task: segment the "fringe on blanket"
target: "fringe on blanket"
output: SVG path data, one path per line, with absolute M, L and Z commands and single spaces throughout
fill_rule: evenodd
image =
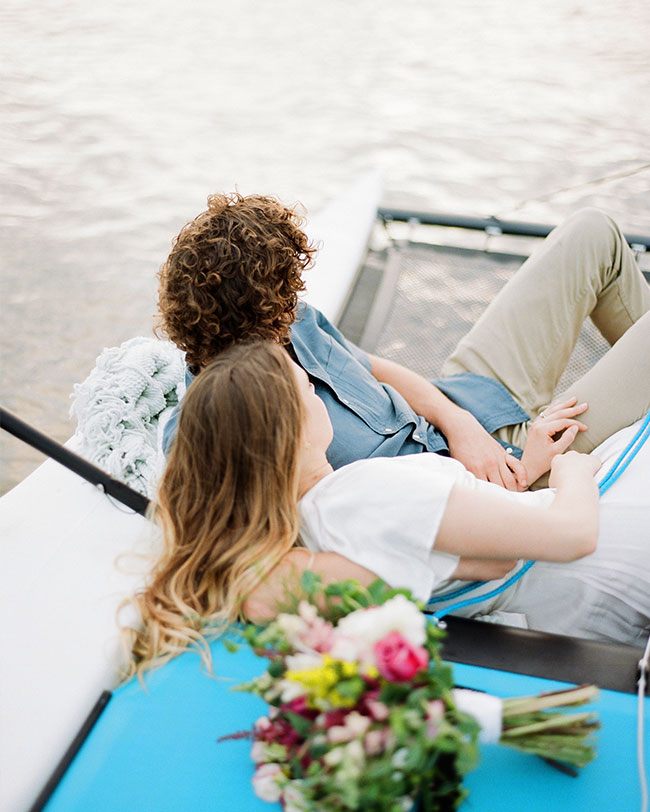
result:
M 80 453 L 116 478 L 149 497 L 153 496 L 164 462 L 159 436 L 159 420 L 164 411 L 176 405 L 184 394 L 184 354 L 172 343 L 138 336 L 125 342 L 118 347 L 105 349 L 97 359 L 95 367 L 83 383 L 75 385 L 72 397 L 71 415 L 77 417 L 78 425 L 76 437 L 81 442 Z

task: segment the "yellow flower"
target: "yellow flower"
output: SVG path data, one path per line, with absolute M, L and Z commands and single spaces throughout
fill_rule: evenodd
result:
M 299 670 L 288 670 L 283 677 L 287 679 L 300 684 L 307 690 L 307 703 L 313 707 L 321 707 L 327 704 L 345 707 L 350 707 L 355 704 L 355 700 L 349 697 L 342 696 L 336 689 L 337 684 L 342 680 L 350 679 L 359 673 L 359 668 L 357 663 L 334 659 L 327 654 L 323 654 L 321 664 L 315 667 Z M 366 668 L 365 673 L 370 669 Z

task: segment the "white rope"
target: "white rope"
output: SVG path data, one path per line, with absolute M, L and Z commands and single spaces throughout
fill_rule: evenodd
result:
M 498 220 L 508 215 L 521 209 L 528 204 L 534 202 L 546 202 L 565 192 L 581 190 L 593 186 L 598 186 L 611 181 L 630 177 L 650 169 L 650 163 L 645 163 L 630 170 L 626 170 L 602 176 L 588 181 L 573 185 L 558 188 L 550 192 L 545 193 L 529 198 L 520 201 L 511 207 L 503 210 L 501 214 L 495 215 Z

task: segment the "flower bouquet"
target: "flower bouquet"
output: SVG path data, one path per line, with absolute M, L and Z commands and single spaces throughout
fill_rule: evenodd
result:
M 562 763 L 581 767 L 595 757 L 589 737 L 599 725 L 590 712 L 564 713 L 557 707 L 581 705 L 597 694 L 592 685 L 535 697 L 502 700 L 480 692 L 454 689 L 451 668 L 439 657 L 443 631 L 427 619 L 408 591 L 392 589 L 379 580 L 366 590 L 353 580 L 323 587 L 318 577 L 308 572 L 301 578 L 305 597 L 296 601 L 292 611 L 282 613 L 265 628 L 248 627 L 243 634 L 254 650 L 270 659 L 265 674 L 237 688 L 259 695 L 270 704 L 270 713 L 258 720 L 249 735 L 253 740 L 252 757 L 257 766 L 253 779 L 254 792 L 265 801 L 281 801 L 286 812 L 318 812 L 326 810 L 363 810 L 367 812 L 405 812 L 415 807 L 423 812 L 456 809 L 466 795 L 461 779 L 478 761 L 478 740 L 498 743 Z

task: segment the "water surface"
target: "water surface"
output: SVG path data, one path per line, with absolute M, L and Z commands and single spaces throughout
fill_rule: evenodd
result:
M 155 274 L 179 228 L 202 209 L 209 192 L 234 189 L 274 194 L 289 204 L 299 200 L 312 212 L 366 169 L 380 167 L 386 179 L 386 204 L 557 222 L 580 205 L 599 205 L 630 231 L 650 232 L 650 171 L 517 207 L 519 202 L 602 176 L 631 171 L 650 160 L 650 5 L 633 0 L 496 0 L 484 5 L 466 0 L 403 0 L 399 3 L 292 0 L 226 2 L 222 0 L 114 0 L 97 4 L 76 0 L 5 0 L 0 10 L 0 112 L 4 125 L 0 138 L 0 253 L 2 312 L 2 404 L 62 441 L 75 429 L 67 417 L 72 386 L 86 376 L 102 348 L 151 331 L 155 302 Z M 20 480 L 41 458 L 19 443 L 2 437 L 1 492 Z

